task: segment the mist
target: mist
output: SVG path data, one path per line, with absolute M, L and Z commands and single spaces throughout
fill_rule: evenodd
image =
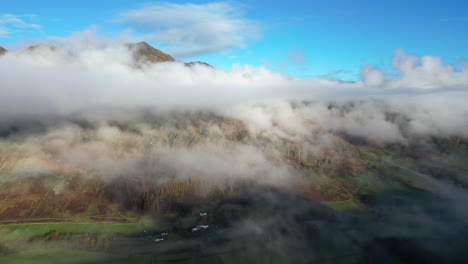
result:
M 427 141 L 434 137 L 468 137 L 468 105 L 463 101 L 467 94 L 468 69 L 443 63 L 439 58 L 431 56 L 418 57 L 406 54 L 401 50 L 395 51 L 393 62 L 397 75 L 390 75 L 373 66 L 363 66 L 362 80 L 347 82 L 317 78 L 303 79 L 248 65 L 234 65 L 229 72 L 199 64 L 188 67 L 181 62 L 149 63 L 137 62 L 132 51 L 122 44 L 130 39 L 124 34 L 113 39 L 98 36 L 92 31 L 74 33 L 70 38 L 52 38 L 43 40 L 45 44 L 32 49 L 19 48 L 0 57 L 0 126 L 2 150 L 2 170 L 11 172 L 10 176 L 79 172 L 109 179 L 147 175 L 155 175 L 157 182 L 170 182 L 172 178 L 186 177 L 195 171 L 199 178 L 206 180 L 216 178 L 254 179 L 272 183 L 296 182 L 298 171 L 284 161 L 284 154 L 293 151 L 293 156 L 319 163 L 324 155 L 338 164 L 351 160 L 353 166 L 359 168 L 358 153 L 351 151 L 335 151 L 339 146 L 348 144 L 342 138 L 355 138 L 380 146 L 395 144 L 406 146 Z
M 204 110 L 241 117 L 246 121 L 253 116 L 257 118 L 253 123 L 266 125 L 274 119 L 292 120 L 305 119 L 314 122 L 325 130 L 339 131 L 366 137 L 370 136 L 380 142 L 403 141 L 407 135 L 401 135 L 401 126 L 410 134 L 425 135 L 466 135 L 467 107 L 462 98 L 466 96 L 468 81 L 468 68 L 463 65 L 459 67 L 443 63 L 440 58 L 432 56 L 418 57 L 406 54 L 401 50 L 395 51 L 393 63 L 397 75 L 390 75 L 375 67 L 367 65 L 362 69 L 362 80 L 347 82 L 317 78 L 303 79 L 248 65 L 235 65 L 228 71 L 198 65 L 187 67 L 178 62 L 147 64 L 136 68 L 133 53 L 121 44 L 129 38 L 121 37 L 115 40 L 96 36 L 92 31 L 73 34 L 69 39 L 48 39 L 44 41 L 58 48 L 52 49 L 45 45 L 33 50 L 20 50 L 10 52 L 0 58 L 0 76 L 2 83 L 0 90 L 0 116 L 2 122 L 26 118 L 39 120 L 51 117 L 66 117 L 79 114 L 89 119 L 125 117 L 132 119 L 135 112 L 143 109 L 160 112 Z M 307 106 L 300 106 L 292 110 L 284 106 L 292 102 L 307 102 Z M 388 121 L 388 114 L 397 114 L 398 120 Z M 301 126 L 287 121 L 284 125 Z
M 403 259 L 393 255 L 394 245 L 401 243 L 414 252 L 400 254 L 420 257 L 434 251 L 434 261 L 459 252 L 459 247 L 442 245 L 440 237 L 462 241 L 468 214 L 463 205 L 466 198 L 466 162 L 468 127 L 468 67 L 448 64 L 435 56 L 415 56 L 396 49 L 392 63 L 394 72 L 389 73 L 372 65 L 363 65 L 360 79 L 351 82 L 321 78 L 304 79 L 249 65 L 233 65 L 229 71 L 198 64 L 188 67 L 183 62 L 143 63 L 135 60 L 134 53 L 123 44 L 133 40 L 124 34 L 114 39 L 99 37 L 91 32 L 83 32 L 64 39 L 51 38 L 42 41 L 54 46 L 43 45 L 33 50 L 15 49 L 0 57 L 0 182 L 6 186 L 17 181 L 42 182 L 51 200 L 69 201 L 76 190 L 82 188 L 110 204 L 104 213 L 126 211 L 146 213 L 153 217 L 172 212 L 175 202 L 166 197 L 181 194 L 181 204 L 198 202 L 212 214 L 215 223 L 220 223 L 224 238 L 237 245 L 239 237 L 244 239 L 250 253 L 262 252 L 279 263 L 329 259 L 322 249 L 354 256 L 360 262 L 387 254 L 397 263 Z M 68 212 L 86 213 L 93 201 L 81 196 L 80 205 L 74 208 L 55 206 Z M 335 211 L 325 204 L 342 201 L 355 203 L 355 211 Z M 39 217 L 57 212 L 45 206 L 39 210 L 34 209 L 28 216 Z M 5 196 L 16 195 L 15 189 L 5 189 Z M 84 183 L 73 183 L 79 177 Z M 303 255 L 311 246 L 314 250 Z

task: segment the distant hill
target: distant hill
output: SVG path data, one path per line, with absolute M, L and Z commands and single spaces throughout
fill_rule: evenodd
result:
M 8 52 L 6 49 L 0 46 L 0 55 L 3 55 Z

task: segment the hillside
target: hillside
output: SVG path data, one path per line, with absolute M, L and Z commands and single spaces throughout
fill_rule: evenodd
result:
M 440 177 L 441 171 L 447 177 L 464 185 L 468 183 L 442 164 L 433 163 L 433 159 L 449 160 L 446 153 L 459 153 L 460 161 L 452 160 L 461 164 L 467 155 L 466 140 L 461 138 L 437 139 L 433 140 L 432 146 L 416 143 L 410 147 L 391 145 L 384 147 L 350 139 L 319 130 L 314 137 L 326 138 L 331 143 L 311 151 L 309 138 L 296 138 L 253 132 L 243 121 L 227 117 L 204 114 L 180 116 L 175 123 L 168 117 L 149 123 L 150 128 L 142 128 L 137 125 L 113 122 L 95 127 L 78 123 L 64 127 L 74 137 L 60 139 L 61 129 L 44 134 L 32 135 L 39 147 L 35 152 L 28 151 L 29 141 L 10 141 L 23 133 L 21 128 L 5 128 L 1 131 L 3 148 L 0 153 L 0 175 L 2 175 L 0 209 L 0 220 L 31 218 L 66 218 L 82 215 L 116 216 L 122 214 L 138 215 L 146 212 L 163 213 L 170 211 L 172 202 L 191 203 L 186 197 L 198 197 L 202 201 L 214 192 L 222 191 L 223 195 L 236 195 L 239 186 L 255 178 L 256 184 L 272 186 L 314 201 L 331 202 L 353 201 L 354 206 L 365 206 L 366 200 L 363 195 L 373 190 L 371 183 L 377 181 L 384 185 L 394 182 L 404 188 L 425 190 L 425 183 L 413 173 L 422 173 Z M 232 176 L 227 178 L 215 169 L 193 167 L 189 159 L 197 159 L 201 163 L 224 162 Z M 394 168 L 403 168 L 408 171 L 408 175 L 395 175 Z M 138 154 L 149 151 L 154 157 L 150 161 Z M 111 167 L 130 162 L 121 172 Z M 248 169 L 243 167 L 251 159 L 258 160 Z M 56 140 L 65 140 L 61 144 L 54 147 Z M 230 166 L 231 159 L 241 159 Z M 96 164 L 87 158 L 97 157 Z M 85 155 L 77 161 L 74 155 Z M 105 139 L 106 133 L 111 133 L 111 138 Z M 97 143 L 100 151 L 94 149 Z M 271 176 L 278 173 L 286 175 Z
M 6 49 L 0 46 L 0 56 L 3 55 L 8 52 Z

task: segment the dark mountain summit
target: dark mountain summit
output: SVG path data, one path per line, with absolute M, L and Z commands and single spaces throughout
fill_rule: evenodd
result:
M 147 43 L 145 42 L 140 42 L 138 43 L 134 43 L 126 44 L 127 47 L 134 52 L 134 56 L 136 60 L 140 62 L 145 61 L 153 63 L 160 62 L 166 62 L 175 61 L 175 59 L 171 56 L 165 53 L 160 50 L 153 47 Z
M 134 52 L 134 57 L 136 61 L 141 62 L 148 62 L 152 63 L 165 62 L 172 62 L 176 61 L 171 55 L 167 54 L 160 50 L 153 47 L 147 43 L 143 41 L 144 42 L 126 44 L 127 47 Z M 204 62 L 198 61 L 193 61 L 195 62 L 183 63 L 188 67 L 192 67 L 196 65 L 200 65 L 209 67 L 214 68 L 209 64 Z

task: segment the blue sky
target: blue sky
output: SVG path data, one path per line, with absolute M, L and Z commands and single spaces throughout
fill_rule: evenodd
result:
M 234 64 L 248 64 L 265 67 L 297 76 L 309 78 L 322 76 L 353 80 L 359 78 L 360 69 L 368 63 L 390 71 L 393 50 L 400 48 L 412 54 L 441 56 L 445 62 L 457 65 L 461 59 L 468 57 L 468 1 L 458 0 L 433 1 L 427 0 L 398 1 L 346 0 L 276 1 L 272 0 L 216 2 L 212 1 L 174 1 L 162 2 L 119 0 L 83 1 L 63 1 L 44 0 L 40 1 L 8 1 L 0 6 L 0 45 L 10 47 L 22 42 L 29 42 L 33 39 L 53 36 L 68 37 L 72 32 L 85 30 L 99 25 L 98 34 L 111 35 L 130 29 L 134 38 L 144 40 L 164 50 L 171 50 L 180 60 L 202 60 L 227 70 Z

